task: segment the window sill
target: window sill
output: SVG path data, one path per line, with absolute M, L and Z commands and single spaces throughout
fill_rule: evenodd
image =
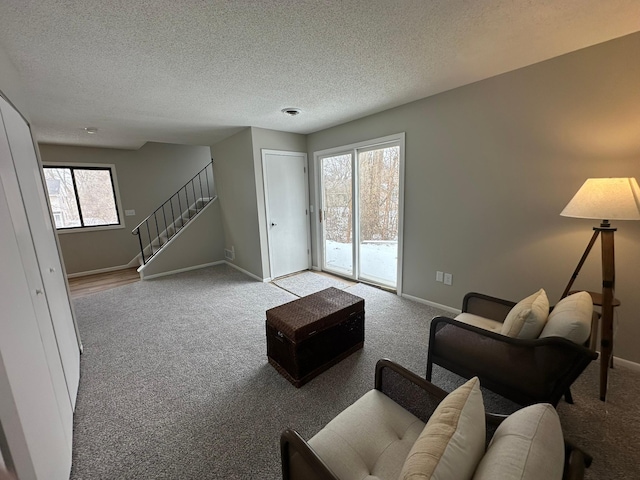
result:
M 126 228 L 125 225 L 120 224 L 120 225 L 97 226 L 89 227 L 81 227 L 60 229 L 56 229 L 57 233 L 67 235 L 65 234 L 80 233 L 93 232 L 98 231 L 115 230 L 122 229 Z

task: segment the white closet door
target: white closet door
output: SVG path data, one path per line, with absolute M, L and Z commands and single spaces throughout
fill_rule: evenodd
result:
M 68 443 L 71 446 L 73 421 L 73 407 L 69 393 L 54 330 L 45 290 L 33 243 L 32 236 L 27 219 L 8 141 L 6 137 L 2 115 L 0 115 L 0 176 L 4 185 L 7 205 L 11 216 L 12 225 L 6 225 L 7 229 L 12 226 L 18 245 L 22 262 L 42 340 L 42 344 L 46 355 L 59 409 Z
M 0 176 L 0 266 L 0 356 L 0 420 L 9 450 L 11 462 L 21 480 L 63 480 L 69 478 L 71 466 L 71 443 L 65 432 L 66 428 L 61 417 L 55 388 L 38 322 L 34 300 L 21 259 L 22 255 L 14 229 L 4 186 L 5 178 Z M 0 140 L 4 135 L 4 130 L 0 130 Z
M 79 381 L 79 347 L 65 279 L 46 197 L 39 163 L 36 156 L 30 130 L 27 124 L 15 109 L 0 97 L 0 108 L 15 170 L 35 249 L 54 330 L 67 388 L 72 407 L 74 409 Z

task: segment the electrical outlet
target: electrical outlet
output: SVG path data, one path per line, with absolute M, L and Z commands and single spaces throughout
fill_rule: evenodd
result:
M 135 210 L 131 209 L 132 210 L 125 210 L 125 216 L 135 216 L 136 214 Z
M 452 274 L 448 273 L 445 273 L 444 276 L 444 284 L 447 285 L 452 285 Z
M 437 271 L 436 274 L 436 281 L 439 282 L 443 282 L 443 272 L 441 271 Z

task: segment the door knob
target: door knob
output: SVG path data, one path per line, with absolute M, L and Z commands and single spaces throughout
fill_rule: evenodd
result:
M 277 224 L 272 222 L 271 225 L 272 226 L 277 226 Z

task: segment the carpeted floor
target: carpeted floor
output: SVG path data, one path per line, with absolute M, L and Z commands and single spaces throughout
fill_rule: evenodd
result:
M 385 356 L 422 375 L 425 369 L 429 319 L 444 312 L 359 283 L 346 290 L 366 300 L 366 339 L 364 348 L 297 390 L 266 362 L 264 310 L 298 297 L 273 285 L 257 282 L 225 265 L 127 285 L 75 300 L 74 304 L 85 349 L 81 362 L 81 379 L 75 417 L 72 480 L 124 479 L 280 479 L 279 434 L 286 426 L 295 428 L 308 439 L 328 421 L 372 387 L 375 361 Z M 640 479 L 637 453 L 640 448 L 639 408 L 640 374 L 620 367 L 612 370 L 607 404 L 597 400 L 597 364 L 593 364 L 572 389 L 576 405 L 560 404 L 558 408 L 566 435 L 595 456 L 594 466 L 588 471 L 587 479 Z M 461 379 L 436 368 L 433 382 L 450 391 Z M 514 408 L 496 396 L 485 396 L 486 404 L 495 410 Z

